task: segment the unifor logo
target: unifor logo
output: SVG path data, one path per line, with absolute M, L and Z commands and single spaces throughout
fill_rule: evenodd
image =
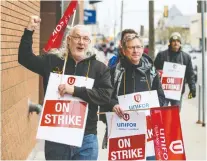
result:
M 177 141 L 172 141 L 169 148 L 172 152 L 172 153 L 177 154 L 183 154 L 184 153 L 184 149 L 183 144 L 181 140 L 175 140 Z
M 128 121 L 130 119 L 130 115 L 126 113 L 123 115 L 123 119 L 126 121 Z
M 68 83 L 69 85 L 73 85 L 75 83 L 75 79 L 77 78 L 74 77 L 69 77 L 68 79 Z
M 141 95 L 140 94 L 136 94 L 135 96 L 134 94 L 134 100 L 139 103 L 141 100 Z
M 177 65 L 175 64 L 173 64 L 173 68 L 176 69 L 177 67 Z

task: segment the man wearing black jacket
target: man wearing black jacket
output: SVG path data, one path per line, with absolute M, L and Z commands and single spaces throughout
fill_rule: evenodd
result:
M 82 146 L 80 148 L 63 144 L 61 144 L 49 141 L 45 141 L 45 156 L 46 160 L 97 160 L 98 156 L 97 126 L 98 116 L 97 118 L 98 105 L 101 105 L 109 103 L 112 91 L 111 80 L 110 72 L 106 65 L 96 60 L 94 55 L 90 55 L 88 51 L 88 46 L 91 41 L 90 38 L 90 34 L 83 25 L 78 25 L 73 27 L 66 37 L 65 51 L 61 50 L 63 51 L 62 56 L 68 53 L 68 59 L 66 64 L 65 75 L 87 76 L 90 78 L 94 79 L 94 85 L 92 89 L 88 89 L 85 87 L 80 87 L 72 86 L 68 84 L 62 84 L 57 87 L 61 96 L 67 93 L 80 98 L 89 103 L 89 108 L 85 131 Z M 32 47 L 32 36 L 35 29 L 41 21 L 39 17 L 35 16 L 31 16 L 31 19 L 28 26 L 25 30 L 20 43 L 18 59 L 19 63 L 28 69 L 42 76 L 44 85 L 44 91 L 46 91 L 47 86 L 50 73 L 56 70 L 60 70 L 63 68 L 64 60 L 53 54 L 46 54 L 41 56 L 37 56 L 33 54 Z M 73 137 L 72 135 L 67 137 Z
M 169 42 L 170 42 L 169 47 L 168 49 L 157 54 L 154 64 L 157 70 L 163 70 L 164 62 L 171 62 L 180 64 L 186 66 L 186 69 L 184 78 L 184 82 L 187 81 L 190 90 L 189 97 L 189 98 L 196 97 L 196 93 L 195 76 L 192 65 L 191 57 L 186 53 L 182 51 L 181 44 L 181 35 L 177 32 L 175 32 L 171 34 Z M 170 102 L 171 104 L 172 105 L 178 105 L 180 108 L 181 110 L 182 95 L 180 101 L 170 99 L 166 99 L 166 107 Z M 185 90 L 185 82 L 183 85 L 182 94 L 184 94 Z
M 151 58 L 145 54 L 143 54 L 143 42 L 141 38 L 136 34 L 130 34 L 123 38 L 122 49 L 123 57 L 121 58 L 119 63 L 112 69 L 111 70 L 111 77 L 114 88 L 112 95 L 112 98 L 110 102 L 108 107 L 115 112 L 121 117 L 123 116 L 123 112 L 118 102 L 117 96 L 136 92 L 140 92 L 152 90 L 157 90 L 160 106 L 163 106 L 165 102 L 165 98 L 164 93 L 162 89 L 158 73 L 157 72 L 153 66 L 153 62 Z
M 122 34 L 121 42 L 122 57 L 121 57 L 119 62 L 115 67 L 111 69 L 111 76 L 112 84 L 114 87 L 113 93 L 112 94 L 112 98 L 109 104 L 105 105 L 105 107 L 108 107 L 108 111 L 113 111 L 120 117 L 122 117 L 124 112 L 118 102 L 118 96 L 121 95 L 153 90 L 157 90 L 160 106 L 163 106 L 165 102 L 165 96 L 161 85 L 159 76 L 157 72 L 153 66 L 153 62 L 151 58 L 147 55 L 143 54 L 144 48 L 142 39 L 135 33 L 130 33 L 126 35 Z M 125 33 L 128 29 L 125 30 L 121 33 Z M 155 159 L 149 157 L 146 159 Z M 104 149 L 107 146 L 105 141 L 105 145 Z
M 156 70 L 153 66 L 153 62 L 151 58 L 147 55 L 143 54 L 144 50 L 143 40 L 136 34 L 130 34 L 122 38 L 122 49 L 123 57 L 121 58 L 119 63 L 112 69 L 111 74 L 112 83 L 114 87 L 114 92 L 113 90 L 112 98 L 108 106 L 111 110 L 115 112 L 119 117 L 122 117 L 124 112 L 118 102 L 118 96 L 138 92 L 148 91 L 153 90 L 157 90 L 158 97 L 160 105 L 161 106 L 163 106 L 165 102 L 165 97 L 160 81 L 159 76 Z M 147 157 L 147 160 L 152 159 L 156 159 L 152 157 Z

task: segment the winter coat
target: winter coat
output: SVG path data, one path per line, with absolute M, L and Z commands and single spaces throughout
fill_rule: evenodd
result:
M 98 106 L 104 104 L 109 103 L 112 91 L 111 79 L 110 72 L 109 68 L 103 63 L 95 59 L 95 55 L 92 55 L 76 64 L 73 58 L 69 55 L 66 65 L 65 74 L 68 75 L 83 76 L 87 76 L 95 80 L 94 85 L 92 89 L 88 89 L 85 87 L 74 87 L 74 92 L 73 96 L 78 97 L 89 103 L 89 108 L 88 115 L 86 123 L 85 134 L 97 134 L 97 125 L 98 115 L 97 117 Z M 25 29 L 24 33 L 21 40 L 19 48 L 18 61 L 19 63 L 28 69 L 42 76 L 43 77 L 44 93 L 46 90 L 49 78 L 51 72 L 61 73 L 61 69 L 63 68 L 64 60 L 60 59 L 60 58 L 53 54 L 35 55 L 32 50 L 32 38 L 33 32 Z

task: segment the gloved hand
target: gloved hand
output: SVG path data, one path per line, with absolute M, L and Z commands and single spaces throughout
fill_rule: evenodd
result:
M 193 90 L 191 89 L 188 96 L 188 99 L 191 99 L 196 97 L 196 90 Z

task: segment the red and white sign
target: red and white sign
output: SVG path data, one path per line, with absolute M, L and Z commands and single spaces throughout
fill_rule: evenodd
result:
M 46 100 L 42 117 L 41 124 L 40 123 L 41 126 L 54 127 L 76 128 L 82 129 L 84 125 L 85 113 L 86 113 L 87 103 L 85 102 L 76 101 L 58 100 L 60 101 L 54 100 Z
M 108 160 L 145 160 L 145 134 L 141 134 L 141 135 L 128 136 L 124 137 L 114 138 L 109 139 L 109 153 Z
M 180 100 L 181 95 L 182 91 L 183 84 L 184 82 L 184 78 L 186 66 L 184 65 L 177 64 L 175 63 L 165 62 L 164 64 L 162 78 L 161 77 L 162 87 L 164 91 L 165 95 L 166 98 L 176 100 Z
M 180 121 L 179 108 L 176 106 L 169 106 L 171 107 L 161 108 L 154 108 L 150 109 L 151 117 L 152 121 L 151 121 L 155 136 L 154 135 L 154 140 L 155 152 L 156 160 L 186 160 L 184 146 Z
M 155 91 L 148 91 L 135 93 L 119 96 L 118 97 L 119 103 L 122 109 L 125 110 L 135 110 L 139 109 L 156 107 L 160 107 L 159 101 L 158 98 L 157 91 L 153 90 Z M 147 145 L 146 151 L 146 155 L 151 157 L 154 156 L 155 156 L 154 148 L 153 135 L 153 130 L 151 124 L 151 119 L 150 112 L 149 110 L 145 110 L 146 117 L 147 123 L 145 126 L 147 125 L 147 128 L 145 133 L 147 134 L 147 142 L 146 147 Z M 110 126 L 109 123 L 108 126 Z
M 162 86 L 163 90 L 179 91 L 183 88 L 182 87 L 183 78 L 179 78 L 167 77 L 162 77 Z
M 106 113 L 107 122 L 108 126 L 108 135 L 109 141 L 108 139 L 109 144 L 108 149 L 108 160 L 145 160 L 146 156 L 145 153 L 146 143 L 145 145 L 146 139 L 146 116 L 144 112 L 131 111 L 124 114 L 124 119 L 120 119 L 115 113 L 109 112 Z
M 118 100 L 121 107 L 125 110 L 135 110 L 143 108 L 157 107 L 161 107 L 160 106 L 158 98 L 157 91 L 155 90 L 151 91 L 138 92 L 130 94 L 129 94 L 118 96 Z
M 71 96 L 71 95 L 65 93 L 64 97 L 59 98 L 58 87 L 60 83 L 61 75 L 55 73 L 51 73 L 49 79 L 42 112 L 40 121 L 37 134 L 37 139 L 47 140 L 59 143 L 81 147 L 83 139 L 88 111 L 88 103 L 79 98 Z M 94 83 L 94 79 L 78 76 L 64 75 L 62 82 L 79 87 L 84 86 L 89 89 L 92 89 Z

